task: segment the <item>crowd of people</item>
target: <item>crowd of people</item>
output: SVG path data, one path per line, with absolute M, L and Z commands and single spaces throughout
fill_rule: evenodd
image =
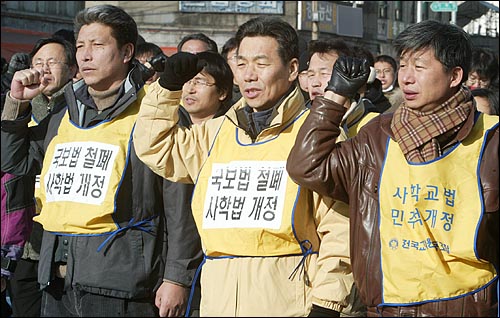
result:
M 428 20 L 411 25 L 394 39 L 395 56 L 374 54 L 362 46 L 349 44 L 340 37 L 312 40 L 304 48 L 295 29 L 280 17 L 249 18 L 220 49 L 214 40 L 202 33 L 189 34 L 179 41 L 176 53 L 166 57 L 159 45 L 143 40 L 133 18 L 119 6 L 97 5 L 81 10 L 74 19 L 74 32 L 64 29 L 38 41 L 30 53 L 16 53 L 8 62 L 2 59 L 1 165 L 2 207 L 2 317 L 177 317 L 181 316 L 268 317 L 442 316 L 475 317 L 498 316 L 499 220 L 498 56 L 490 50 L 474 47 L 468 34 L 455 25 Z

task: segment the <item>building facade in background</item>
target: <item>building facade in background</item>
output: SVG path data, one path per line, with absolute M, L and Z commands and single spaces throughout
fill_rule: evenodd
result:
M 392 41 L 398 33 L 419 19 L 430 19 L 449 22 L 454 18 L 458 25 L 464 27 L 473 20 L 485 16 L 498 21 L 498 6 L 488 6 L 485 1 L 451 1 L 458 9 L 455 17 L 449 12 L 434 12 L 431 8 L 432 1 L 152 1 L 148 2 L 138 1 L 1 1 L 2 56 L 8 59 L 16 51 L 29 52 L 38 38 L 47 36 L 62 28 L 72 29 L 73 18 L 77 12 L 85 7 L 106 3 L 119 6 L 126 10 L 137 22 L 140 34 L 144 39 L 160 46 L 167 55 L 174 53 L 178 43 L 186 34 L 202 32 L 214 39 L 221 48 L 227 39 L 234 35 L 239 25 L 254 17 L 261 15 L 277 15 L 284 19 L 297 29 L 303 44 L 314 38 L 341 37 L 349 43 L 366 46 L 373 54 L 393 54 Z M 488 26 L 488 34 L 480 35 L 485 31 L 463 28 L 472 34 L 474 42 L 479 46 L 493 48 L 498 54 L 498 30 L 492 31 L 493 27 Z M 416 15 L 417 10 L 421 16 Z

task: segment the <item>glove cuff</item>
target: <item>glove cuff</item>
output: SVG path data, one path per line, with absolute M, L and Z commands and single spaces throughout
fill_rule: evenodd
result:
M 182 89 L 182 85 L 181 85 L 174 83 L 168 81 L 165 77 L 161 76 L 158 81 L 161 87 L 162 87 L 171 91 L 178 91 Z

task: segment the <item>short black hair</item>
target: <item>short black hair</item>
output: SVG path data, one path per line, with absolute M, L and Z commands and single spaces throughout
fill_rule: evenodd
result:
M 159 46 L 154 43 L 150 42 L 143 42 L 145 43 L 138 44 L 136 50 L 135 56 L 140 56 L 146 54 L 151 53 L 153 57 L 164 52 L 162 50 Z
M 388 55 L 379 55 L 375 58 L 375 62 L 384 62 L 390 64 L 394 71 L 395 72 L 399 71 L 398 70 L 397 63 L 395 59 L 392 56 Z
M 492 83 L 498 80 L 499 65 L 498 61 L 498 57 L 492 49 L 475 47 L 472 51 L 471 65 L 470 72 L 476 72 L 480 78 L 485 79 L 489 79 Z
M 463 71 L 464 75 L 462 79 L 462 83 L 466 81 L 469 72 L 472 53 L 472 42 L 470 36 L 462 29 L 456 25 L 448 23 L 431 20 L 424 20 L 424 21 L 410 25 L 397 36 L 393 42 L 393 45 L 399 57 L 406 52 L 416 52 L 425 49 L 431 49 L 434 53 L 435 58 L 441 63 L 447 72 L 451 71 L 455 67 L 461 67 Z
M 215 81 L 217 89 L 221 92 L 226 93 L 226 98 L 221 102 L 225 107 L 229 107 L 232 99 L 233 79 L 233 74 L 231 69 L 227 61 L 223 58 L 221 54 L 207 51 L 197 53 L 198 59 L 198 63 L 203 66 L 204 64 L 203 71 L 207 73 L 213 77 Z
M 268 16 L 261 16 L 249 20 L 240 26 L 236 34 L 236 39 L 239 46 L 244 38 L 249 37 L 256 37 L 258 36 L 274 38 L 278 44 L 278 53 L 284 65 L 294 58 L 299 58 L 299 44 L 298 35 L 295 29 L 287 22 L 278 17 Z
M 237 48 L 238 46 L 238 44 L 235 37 L 231 37 L 226 41 L 221 50 L 221 54 L 227 62 L 227 56 L 229 52 L 230 51 Z
M 310 59 L 315 53 L 321 54 L 325 54 L 333 52 L 340 56 L 353 56 L 354 53 L 350 45 L 346 43 L 343 39 L 339 38 L 329 38 L 327 39 L 323 39 L 313 40 L 309 41 L 307 51 L 308 54 L 307 59 L 308 63 Z
M 367 48 L 365 46 L 361 45 L 355 45 L 354 44 L 353 49 L 354 56 L 359 58 L 368 60 L 370 66 L 374 66 L 375 60 L 373 53 Z
M 208 47 L 207 51 L 212 51 L 210 52 L 218 53 L 218 47 L 215 41 L 213 40 L 203 33 L 193 33 L 195 34 L 190 34 L 183 37 L 177 46 L 177 51 L 180 52 L 182 47 L 184 43 L 190 40 L 199 40 L 206 43 Z
M 138 37 L 138 31 L 136 22 L 129 14 L 119 7 L 107 4 L 99 5 L 86 8 L 78 12 L 74 20 L 74 24 L 75 34 L 78 34 L 83 26 L 92 24 L 93 23 L 99 23 L 109 27 L 112 29 L 111 34 L 117 42 L 119 48 L 120 48 L 129 43 L 133 44 L 134 48 L 134 55 Z
M 60 37 L 73 44 L 74 46 L 76 43 L 75 35 L 73 31 L 68 29 L 60 29 L 51 35 L 53 36 L 51 37 Z
M 76 59 L 76 50 L 75 45 L 61 37 L 55 36 L 56 37 L 45 38 L 39 39 L 32 50 L 29 55 L 31 60 L 42 47 L 48 44 L 52 43 L 61 44 L 64 48 L 66 58 L 66 62 L 69 66 L 73 66 L 77 64 Z

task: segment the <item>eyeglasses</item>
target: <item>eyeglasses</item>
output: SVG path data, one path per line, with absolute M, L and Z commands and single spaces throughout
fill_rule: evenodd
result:
M 481 79 L 474 77 L 469 77 L 466 82 L 466 85 L 469 86 L 473 86 L 477 84 L 481 87 L 483 88 L 489 86 L 489 85 L 491 81 L 488 79 Z
M 57 68 L 59 65 L 66 64 L 66 63 L 59 61 L 56 60 L 52 58 L 45 61 L 41 60 L 37 60 L 33 65 L 34 68 L 41 69 L 46 65 L 51 69 Z
M 378 74 L 379 74 L 383 73 L 384 75 L 387 74 L 391 74 L 393 72 L 392 69 L 375 69 L 375 73 Z
M 210 83 L 203 79 L 198 78 L 194 78 L 186 82 L 185 84 L 193 85 L 196 87 L 208 86 L 208 87 L 216 85 L 215 83 Z

